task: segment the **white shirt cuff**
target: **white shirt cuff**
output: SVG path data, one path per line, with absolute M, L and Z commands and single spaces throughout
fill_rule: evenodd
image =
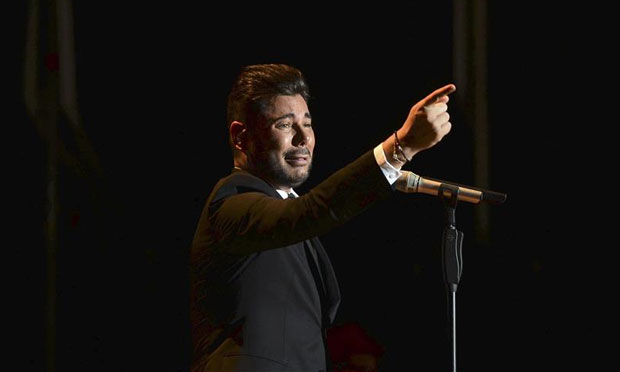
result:
M 388 162 L 386 157 L 381 143 L 375 147 L 373 151 L 376 161 L 384 175 L 390 184 L 391 185 L 401 176 L 402 172 L 393 166 Z

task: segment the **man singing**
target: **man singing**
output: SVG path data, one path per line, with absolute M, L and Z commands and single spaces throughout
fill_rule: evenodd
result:
M 334 320 L 340 300 L 338 284 L 327 253 L 317 237 L 344 223 L 392 194 L 400 168 L 420 152 L 437 144 L 452 129 L 447 110 L 448 95 L 456 89 L 452 83 L 440 88 L 413 106 L 403 125 L 388 135 L 386 139 L 303 195 L 299 195 L 293 190 L 308 178 L 313 160 L 315 140 L 308 103 L 309 90 L 299 69 L 285 65 L 268 64 L 245 67 L 235 81 L 228 98 L 227 119 L 229 142 L 232 150 L 234 169 L 217 183 L 209 196 L 198 223 L 191 248 L 191 311 L 194 352 L 191 372 L 308 372 L 331 371 L 331 365 L 326 346 L 326 330 Z

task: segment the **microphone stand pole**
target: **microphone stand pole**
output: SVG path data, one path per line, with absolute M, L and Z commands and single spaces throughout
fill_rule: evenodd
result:
M 456 372 L 457 368 L 456 331 L 456 292 L 462 270 L 462 249 L 463 233 L 456 228 L 455 211 L 458 200 L 459 187 L 447 184 L 441 184 L 438 191 L 438 196 L 442 199 L 446 212 L 446 225 L 443 231 L 442 248 L 443 268 L 443 272 L 448 294 L 448 307 L 450 316 L 452 349 L 452 372 Z

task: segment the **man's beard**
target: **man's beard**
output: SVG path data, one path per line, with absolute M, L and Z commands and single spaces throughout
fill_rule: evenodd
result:
M 288 186 L 292 188 L 298 187 L 308 179 L 312 166 L 312 162 L 313 158 L 307 150 L 305 152 L 301 151 L 294 151 L 287 153 L 288 155 L 299 154 L 307 155 L 309 159 L 309 163 L 304 172 L 293 172 L 285 168 L 285 164 L 284 156 L 271 153 L 262 152 L 253 166 L 259 175 L 275 185 Z
M 308 178 L 312 167 L 312 162 L 310 161 L 305 171 L 300 173 L 298 172 L 289 172 L 283 167 L 283 163 L 277 159 L 269 156 L 268 162 L 268 166 L 271 171 L 270 177 L 276 184 L 289 186 L 293 188 L 299 186 L 305 182 Z

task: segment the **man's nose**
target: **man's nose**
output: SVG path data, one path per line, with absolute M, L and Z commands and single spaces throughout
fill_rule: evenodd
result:
M 294 137 L 293 138 L 293 145 L 298 146 L 305 146 L 309 144 L 312 140 L 312 132 L 310 128 L 306 128 L 300 125 L 297 125 L 295 129 L 296 129 L 296 132 Z

